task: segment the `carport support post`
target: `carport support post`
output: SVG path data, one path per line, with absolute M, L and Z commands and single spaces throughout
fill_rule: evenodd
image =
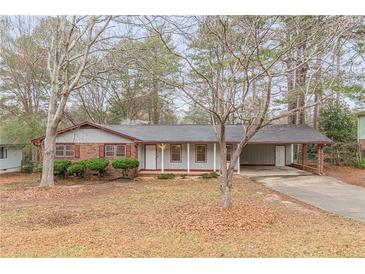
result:
M 324 158 L 323 145 L 318 145 L 318 173 L 319 175 L 323 175 L 324 167 Z
M 302 144 L 302 167 L 303 171 L 304 169 L 307 164 L 307 146 L 306 144 Z

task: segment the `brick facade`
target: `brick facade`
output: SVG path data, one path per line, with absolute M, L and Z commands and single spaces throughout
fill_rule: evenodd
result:
M 78 144 L 80 148 L 80 156 L 78 160 L 85 160 L 99 157 L 99 144 Z
M 65 159 L 73 161 L 92 159 L 93 158 L 105 157 L 105 143 L 91 143 L 93 144 L 87 143 L 83 144 L 79 143 L 77 144 L 73 144 L 75 149 L 74 157 L 55 157 L 55 159 Z M 138 154 L 137 145 L 133 143 L 129 144 L 124 144 L 122 145 L 126 145 L 126 156 L 130 156 L 138 159 Z M 108 169 L 108 173 L 115 175 L 119 174 L 120 172 L 119 170 L 115 170 L 111 165 L 111 160 L 115 159 L 120 157 L 106 157 L 110 162 Z M 39 161 L 41 164 L 43 157 L 43 150 L 44 152 L 43 142 L 39 147 Z

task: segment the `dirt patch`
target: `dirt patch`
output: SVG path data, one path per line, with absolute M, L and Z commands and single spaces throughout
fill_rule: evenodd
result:
M 83 220 L 82 216 L 79 214 L 73 214 L 70 212 L 52 212 L 52 213 L 45 217 L 44 216 L 40 218 L 36 216 L 29 216 L 26 221 L 19 224 L 28 227 L 36 228 L 41 227 L 52 228 L 65 226 L 82 222 Z
M 10 187 L 9 184 L 12 184 L 22 186 L 27 186 L 36 184 L 37 182 L 40 178 L 40 174 L 38 173 L 29 174 L 25 173 L 16 172 L 14 173 L 10 173 L 0 174 L 0 186 L 7 185 L 6 187 Z
M 349 166 L 344 166 L 326 165 L 324 170 L 326 174 L 346 183 L 347 183 L 360 186 L 365 187 L 365 170 Z

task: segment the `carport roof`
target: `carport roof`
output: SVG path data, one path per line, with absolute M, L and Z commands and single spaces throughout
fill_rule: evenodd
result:
M 217 138 L 213 126 L 209 125 L 98 125 L 114 131 L 131 136 L 143 142 L 217 142 Z M 262 129 L 251 139 L 249 143 L 266 144 L 300 144 L 304 143 L 309 144 L 329 144 L 333 142 L 320 132 L 306 125 L 296 125 L 281 124 L 277 125 L 269 125 Z M 242 125 L 226 125 L 226 141 L 229 142 L 236 143 L 240 141 L 244 133 L 244 129 Z

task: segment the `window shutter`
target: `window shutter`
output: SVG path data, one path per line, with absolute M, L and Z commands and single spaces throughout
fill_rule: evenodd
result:
M 75 151 L 74 152 L 75 158 L 80 158 L 80 145 L 75 145 L 74 148 Z
M 131 146 L 132 145 L 128 144 L 126 146 L 126 157 L 130 157 L 131 155 Z
M 102 158 L 105 156 L 104 148 L 104 144 L 100 144 L 99 147 L 99 157 Z

